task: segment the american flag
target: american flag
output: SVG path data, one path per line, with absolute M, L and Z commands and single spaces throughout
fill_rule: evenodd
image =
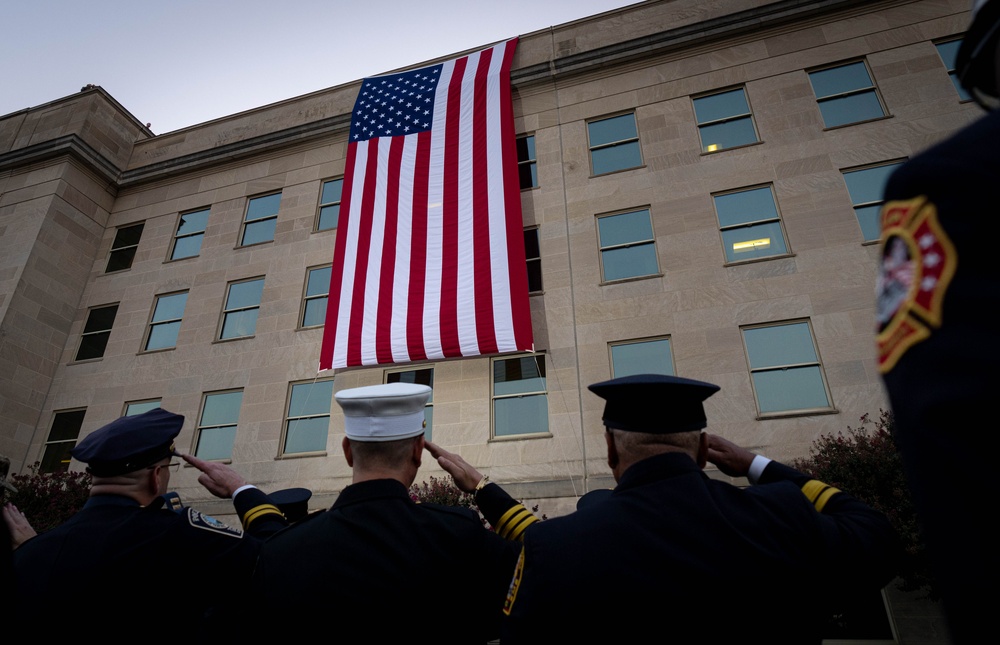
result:
M 509 73 L 517 39 L 463 57 L 416 70 L 364 79 L 353 113 L 319 369 L 404 362 L 533 350 Z

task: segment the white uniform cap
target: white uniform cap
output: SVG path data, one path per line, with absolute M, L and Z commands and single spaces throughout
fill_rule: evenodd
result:
M 345 413 L 345 431 L 348 439 L 364 442 L 384 442 L 416 437 L 424 432 L 424 410 L 433 390 L 425 385 L 398 382 L 387 384 L 347 389 L 336 393 L 335 398 Z

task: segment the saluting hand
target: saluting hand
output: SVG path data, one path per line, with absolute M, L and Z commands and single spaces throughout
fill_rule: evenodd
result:
M 430 441 L 426 441 L 425 446 L 441 467 L 453 477 L 456 486 L 465 493 L 473 493 L 482 478 L 482 474 L 459 455 L 445 450 Z
M 230 498 L 237 489 L 247 484 L 246 480 L 233 469 L 227 465 L 216 462 L 208 462 L 187 453 L 180 456 L 188 463 L 200 470 L 202 474 L 198 478 L 199 483 L 215 496 L 226 499 Z
M 2 507 L 2 516 L 10 535 L 12 549 L 16 549 L 23 543 L 37 535 L 36 531 L 32 527 L 23 513 L 18 508 L 9 502 Z
M 718 467 L 720 471 L 729 476 L 746 476 L 755 456 L 752 452 L 739 446 L 732 442 L 717 435 L 706 433 L 708 438 L 707 461 Z

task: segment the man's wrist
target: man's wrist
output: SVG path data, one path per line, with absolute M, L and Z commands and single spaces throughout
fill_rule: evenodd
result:
M 757 484 L 764 470 L 771 461 L 770 459 L 761 455 L 755 455 L 748 470 L 747 477 L 751 484 Z
M 231 498 L 235 500 L 236 496 L 240 493 L 244 491 L 244 490 L 258 488 L 251 484 L 244 484 L 236 489 L 232 494 Z

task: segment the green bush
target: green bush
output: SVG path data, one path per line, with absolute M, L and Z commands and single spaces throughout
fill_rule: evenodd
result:
M 71 471 L 46 473 L 39 473 L 40 464 L 37 462 L 30 467 L 31 474 L 14 475 L 9 478 L 9 483 L 18 489 L 16 493 L 7 492 L 3 503 L 10 502 L 23 512 L 34 529 L 40 533 L 56 527 L 65 522 L 83 507 L 89 496 L 91 477 L 88 473 Z
M 927 587 L 933 597 L 937 596 L 930 573 L 926 550 L 919 528 L 915 509 L 906 480 L 901 459 L 894 440 L 895 426 L 892 412 L 883 410 L 875 421 L 867 414 L 861 417 L 859 427 L 847 429 L 847 434 L 823 435 L 813 443 L 809 458 L 794 462 L 793 466 L 813 477 L 847 492 L 885 514 L 899 535 L 904 552 L 900 573 L 902 590 L 911 590 Z

